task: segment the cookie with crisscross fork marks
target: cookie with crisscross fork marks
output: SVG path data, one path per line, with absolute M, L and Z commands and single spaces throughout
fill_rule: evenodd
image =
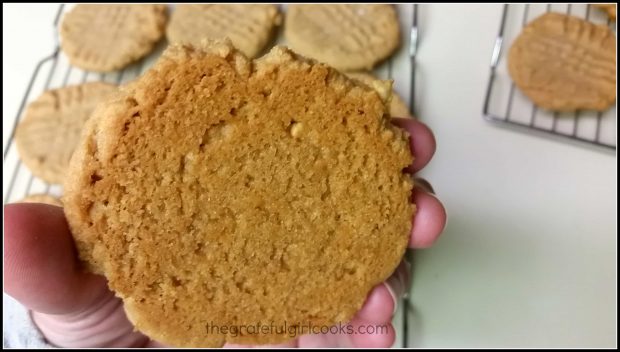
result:
M 252 58 L 261 53 L 271 38 L 274 31 L 274 27 L 280 23 L 280 15 L 276 5 L 266 4 L 190 4 L 188 5 L 177 5 L 172 15 L 167 31 L 168 40 L 173 43 L 180 43 L 198 45 L 205 39 L 220 39 L 229 38 L 233 44 L 237 48 L 247 56 Z
M 510 49 L 508 60 L 509 72 L 515 83 L 535 104 L 543 108 L 555 111 L 594 110 L 603 111 L 610 107 L 616 99 L 616 39 L 614 34 L 607 26 L 594 24 L 576 17 L 555 13 L 546 13 L 529 23 L 515 41 Z
M 394 91 L 391 96 L 390 107 L 390 115 L 393 117 L 412 117 L 412 115 L 403 99 Z M 358 80 L 372 87 L 376 82 L 381 80 L 372 74 L 368 72 L 346 72 L 345 74 L 350 77 Z
M 291 48 L 300 53 L 331 65 L 340 70 L 355 70 L 370 69 L 378 62 L 389 56 L 397 47 L 399 43 L 399 24 L 394 5 L 378 4 L 309 4 L 307 5 L 290 5 L 287 10 L 285 25 L 285 37 Z
M 85 70 L 107 72 L 122 68 L 146 55 L 151 52 L 155 44 L 163 35 L 167 18 L 165 5 L 129 4 L 117 4 L 91 5 L 81 4 L 76 6 L 65 15 L 60 27 L 61 43 L 62 50 L 68 57 L 72 64 Z
M 71 156 L 80 136 L 82 128 L 97 104 L 116 90 L 116 86 L 99 82 L 93 82 L 46 91 L 27 107 L 23 119 L 19 124 L 16 131 L 16 141 L 17 149 L 22 160 L 34 175 L 47 182 L 57 184 L 62 182 Z

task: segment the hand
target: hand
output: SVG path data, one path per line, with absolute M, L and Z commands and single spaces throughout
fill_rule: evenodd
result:
M 10 204 L 5 207 L 5 255 L 4 259 L 5 291 L 31 310 L 33 319 L 50 344 L 62 347 L 158 347 L 158 343 L 133 330 L 132 326 L 125 316 L 121 301 L 107 288 L 105 278 L 81 271 L 78 265 L 77 254 L 62 209 L 55 206 L 39 204 Z M 280 346 L 286 347 L 388 347 L 393 344 L 395 333 L 390 323 L 399 296 L 403 294 L 409 276 L 407 264 L 403 261 L 392 277 L 371 291 L 364 305 L 350 323 L 354 327 L 362 325 L 387 325 L 387 332 L 379 334 L 356 334 L 350 335 L 328 334 L 305 335 Z M 430 185 L 422 181 L 417 183 L 412 195 L 417 211 L 409 244 L 410 248 L 424 248 L 432 245 L 442 231 L 446 221 L 446 213 L 440 202 L 430 192 Z M 393 119 L 395 124 L 407 130 L 412 136 L 411 148 L 416 160 L 407 171 L 413 173 L 418 172 L 429 162 L 435 150 L 435 141 L 431 131 L 421 122 L 410 119 Z

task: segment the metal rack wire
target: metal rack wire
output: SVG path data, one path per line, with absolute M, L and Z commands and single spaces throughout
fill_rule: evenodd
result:
M 14 145 L 14 139 L 15 131 L 27 103 L 47 89 L 63 87 L 72 84 L 82 83 L 90 81 L 102 81 L 119 84 L 127 82 L 141 75 L 159 56 L 168 43 L 162 42 L 152 54 L 138 62 L 117 72 L 103 74 L 85 71 L 71 65 L 60 49 L 58 31 L 58 25 L 63 13 L 67 11 L 67 6 L 60 5 L 53 23 L 53 39 L 56 47 L 51 54 L 41 59 L 36 65 L 21 101 L 9 135 L 3 147 L 3 180 L 4 204 L 21 199 L 31 194 L 42 193 L 58 196 L 62 194 L 62 186 L 47 183 L 33 176 L 21 161 Z M 410 111 L 415 114 L 415 69 L 418 44 L 418 22 L 417 18 L 418 6 L 414 5 L 399 14 L 403 31 L 404 43 L 403 48 L 375 71 L 377 76 L 387 79 L 394 79 L 396 88 L 404 99 L 409 102 Z M 400 315 L 402 340 L 396 342 L 397 347 L 408 347 L 407 328 L 409 305 L 409 301 L 404 297 L 402 303 L 403 310 L 396 314 Z M 277 42 L 282 43 L 281 37 Z M 406 256 L 410 258 L 411 252 Z M 398 75 L 393 74 L 398 71 Z
M 572 113 L 563 113 L 551 112 L 540 109 L 535 105 L 517 89 L 507 73 L 506 62 L 502 55 L 505 48 L 509 48 L 512 42 L 527 23 L 544 12 L 559 12 L 581 17 L 592 22 L 609 25 L 615 32 L 615 22 L 611 22 L 605 15 L 588 4 L 532 4 L 510 5 L 506 4 L 503 8 L 499 32 L 494 45 L 491 60 L 490 74 L 483 107 L 483 117 L 495 125 L 515 130 L 575 143 L 586 146 L 592 146 L 599 150 L 616 151 L 616 106 L 605 112 L 579 111 Z
M 415 116 L 416 108 L 415 104 L 416 64 L 416 58 L 418 47 L 418 38 L 419 34 L 418 23 L 418 4 L 413 5 L 412 23 L 410 31 L 409 52 L 409 56 L 411 68 L 409 111 Z M 402 299 L 403 314 L 402 317 L 402 347 L 409 347 L 409 329 L 410 325 L 409 320 L 409 316 L 412 312 L 409 294 L 409 286 Z M 411 249 L 407 249 L 405 256 L 405 260 L 412 264 L 413 261 L 413 252 Z M 409 281 L 410 283 L 412 281 L 410 276 Z M 389 78 L 391 79 L 391 69 Z
M 30 194 L 39 193 L 50 194 L 58 196 L 62 193 L 60 185 L 51 184 L 34 177 L 21 161 L 14 145 L 15 131 L 27 102 L 35 98 L 36 94 L 51 88 L 55 88 L 92 81 L 102 81 L 119 84 L 126 82 L 140 75 L 147 66 L 151 62 L 157 57 L 163 48 L 162 44 L 148 57 L 117 72 L 103 74 L 84 71 L 71 65 L 61 53 L 58 38 L 57 30 L 59 21 L 65 9 L 65 5 L 60 5 L 53 24 L 55 47 L 53 53 L 39 61 L 36 65 L 18 109 L 11 131 L 3 149 L 3 173 L 4 179 L 3 186 L 4 196 L 3 200 L 4 204 L 21 199 Z
M 20 104 L 7 141 L 3 149 L 3 178 L 4 204 L 21 199 L 30 194 L 37 193 L 51 194 L 58 196 L 62 194 L 61 186 L 47 183 L 33 176 L 27 168 L 23 166 L 13 142 L 16 129 L 26 104 L 33 99 L 41 92 L 51 88 L 56 88 L 89 81 L 105 81 L 111 83 L 121 84 L 137 77 L 156 60 L 168 43 L 162 42 L 153 53 L 138 62 L 119 71 L 105 74 L 89 72 L 70 65 L 59 46 L 58 25 L 63 13 L 67 10 L 66 5 L 60 5 L 53 24 L 53 37 L 55 44 L 55 50 L 48 56 L 43 58 L 37 63 Z M 412 112 L 414 111 L 415 73 L 414 69 L 417 44 L 417 5 L 413 5 L 411 22 L 409 47 L 403 49 L 403 55 L 408 55 L 411 75 L 410 82 L 399 82 L 410 89 L 409 94 L 404 94 L 409 103 Z M 379 76 L 388 79 L 393 79 L 394 58 L 392 58 L 376 71 Z M 397 82 L 402 77 L 396 77 Z

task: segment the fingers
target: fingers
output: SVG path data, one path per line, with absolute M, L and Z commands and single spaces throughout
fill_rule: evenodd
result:
M 416 187 L 420 187 L 420 188 L 428 193 L 436 194 L 435 193 L 434 189 L 432 186 L 429 182 L 422 178 L 416 177 L 414 179 L 414 183 Z
M 412 194 L 413 202 L 416 206 L 416 213 L 413 220 L 412 232 L 409 243 L 409 247 L 414 248 L 426 248 L 432 245 L 437 239 L 445 227 L 447 217 L 446 210 L 438 199 L 431 194 L 426 192 L 419 187 L 414 187 Z
M 361 309 L 356 315 L 357 318 L 367 322 L 380 324 L 390 322 L 397 308 L 397 302 L 402 297 L 409 285 L 409 276 L 410 266 L 407 262 L 403 260 L 390 277 L 383 283 L 375 287 L 369 294 L 365 303 Z
M 368 348 L 386 348 L 393 345 L 395 337 L 395 331 L 392 325 L 391 320 L 396 308 L 396 299 L 401 297 L 408 285 L 409 267 L 405 262 L 401 262 L 393 275 L 386 282 L 375 287 L 368 296 L 365 304 L 352 320 L 341 329 L 339 325 L 333 327 L 326 333 L 307 334 L 286 343 L 272 346 L 268 345 L 255 346 L 260 348 L 273 347 L 277 348 L 286 347 L 317 348 L 349 348 L 353 347 Z M 225 348 L 254 347 L 234 344 L 225 344 Z
M 357 318 L 370 323 L 385 323 L 389 322 L 396 308 L 396 303 L 390 290 L 385 284 L 380 284 L 373 289 L 369 294 L 362 308 L 356 315 Z
M 409 265 L 406 261 L 402 261 L 393 274 L 382 284 L 375 287 L 368 296 L 364 305 L 351 322 L 352 327 L 357 333 L 350 335 L 348 341 L 352 347 L 373 348 L 386 348 L 393 345 L 395 337 L 395 332 L 391 323 L 392 318 L 397 308 L 397 303 L 404 293 L 409 285 Z
M 333 333 L 319 333 L 317 334 L 309 334 L 303 335 L 298 338 L 298 348 L 338 348 L 353 347 L 349 336 L 345 334 Z
M 171 346 L 169 346 L 154 340 L 149 340 L 145 346 L 143 347 L 148 348 L 171 348 Z M 226 347 L 226 346 L 227 345 L 223 346 Z
M 108 296 L 90 307 L 81 313 L 64 315 L 33 312 L 32 319 L 43 334 L 48 342 L 56 346 L 72 348 L 133 347 L 143 347 L 149 339 L 139 332 L 134 331 L 134 328 L 127 318 L 120 299 L 109 292 Z
M 431 246 L 437 239 L 445 226 L 447 217 L 445 209 L 438 199 L 426 192 L 434 192 L 429 183 L 424 180 L 417 180 L 418 186 L 415 187 L 412 193 L 413 203 L 416 204 L 417 210 L 413 222 L 413 227 L 409 243 L 409 247 L 414 248 L 425 248 Z M 415 173 L 423 168 L 430 160 L 435 152 L 436 144 L 434 136 L 431 130 L 424 124 L 417 120 L 411 119 L 393 118 L 392 123 L 408 131 L 411 137 L 410 144 L 411 150 L 414 157 L 414 161 L 412 165 L 405 170 L 408 172 Z
M 384 282 L 385 287 L 386 287 L 391 295 L 392 300 L 395 304 L 392 315 L 396 312 L 397 308 L 397 304 L 407 291 L 410 285 L 410 272 L 411 266 L 406 259 L 403 259 L 392 275 Z
M 406 130 L 410 135 L 410 145 L 411 151 L 414 156 L 414 161 L 412 165 L 406 169 L 407 172 L 414 173 L 420 170 L 428 164 L 435 152 L 436 148 L 436 143 L 435 138 L 431 130 L 423 123 L 415 119 L 393 118 L 391 123 Z
M 30 309 L 43 313 L 56 314 L 65 314 L 78 312 L 84 309 L 108 292 L 104 278 L 82 272 L 79 268 L 73 241 L 66 222 L 62 208 L 43 204 L 24 204 L 7 204 L 4 209 L 5 221 L 5 250 L 4 261 L 5 291 Z
M 298 347 L 303 348 L 349 348 L 353 347 L 380 348 L 386 348 L 392 346 L 395 338 L 395 332 L 391 323 L 375 324 L 366 322 L 358 318 L 354 318 L 349 324 L 344 324 L 342 328 L 346 333 L 341 332 L 320 334 L 309 334 L 298 337 Z M 340 328 L 336 326 L 333 331 L 339 331 Z
M 226 343 L 223 347 L 224 348 L 257 348 L 266 349 L 289 348 L 294 348 L 298 347 L 297 344 L 297 339 L 293 339 L 289 341 L 284 343 L 279 344 L 275 344 L 253 345 L 246 345 Z
M 396 334 L 394 329 L 391 323 L 379 324 L 372 324 L 354 319 L 351 324 L 355 330 L 360 332 L 356 334 L 350 335 L 350 340 L 352 347 L 363 348 L 387 348 L 392 346 L 394 342 Z

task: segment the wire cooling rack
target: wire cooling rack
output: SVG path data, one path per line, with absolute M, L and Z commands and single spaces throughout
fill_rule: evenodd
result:
M 56 196 L 62 196 L 62 186 L 47 183 L 33 176 L 21 161 L 14 144 L 15 131 L 27 103 L 35 99 L 45 90 L 92 81 L 100 81 L 117 84 L 123 84 L 136 78 L 152 65 L 168 44 L 163 40 L 151 55 L 119 71 L 104 74 L 85 71 L 71 65 L 60 49 L 59 43 L 58 26 L 64 13 L 69 10 L 70 6 L 60 5 L 52 26 L 55 48 L 51 54 L 41 59 L 35 67 L 21 101 L 12 126 L 8 136 L 4 136 L 3 157 L 3 204 L 18 201 L 31 194 L 48 194 Z M 415 68 L 418 45 L 418 23 L 417 19 L 418 5 L 400 4 L 397 7 L 402 36 L 402 47 L 387 61 L 375 69 L 375 74 L 382 79 L 393 79 L 395 90 L 408 103 L 411 112 L 415 114 Z M 396 313 L 393 323 L 398 332 L 394 347 L 408 347 L 407 326 L 409 301 L 405 298 Z M 286 44 L 280 32 L 275 44 Z
M 53 53 L 39 61 L 34 70 L 21 101 L 6 143 L 3 149 L 3 179 L 4 204 L 13 201 L 17 201 L 31 194 L 48 194 L 59 196 L 63 193 L 60 185 L 51 184 L 34 177 L 21 161 L 16 150 L 14 140 L 15 131 L 25 107 L 28 102 L 34 99 L 44 91 L 49 89 L 87 82 L 100 81 L 117 84 L 123 84 L 139 76 L 161 53 L 164 47 L 161 42 L 151 55 L 144 59 L 119 71 L 105 74 L 84 71 L 69 64 L 68 60 L 60 50 L 57 30 L 60 18 L 66 9 L 66 5 L 60 5 L 53 24 L 53 38 L 56 44 Z
M 605 112 L 583 111 L 578 111 L 574 113 L 562 113 L 552 112 L 540 109 L 516 88 L 508 73 L 504 52 L 509 48 L 524 26 L 533 19 L 546 12 L 558 12 L 580 17 L 598 24 L 607 24 L 615 33 L 616 27 L 615 21 L 610 21 L 604 13 L 588 4 L 505 4 L 503 10 L 499 31 L 492 53 L 490 74 L 483 109 L 483 115 L 486 120 L 496 125 L 523 132 L 527 132 L 560 140 L 577 143 L 586 146 L 593 146 L 597 149 L 615 152 L 616 148 L 616 121 L 617 109 L 615 105 Z
M 75 84 L 93 81 L 102 81 L 110 83 L 121 84 L 133 80 L 144 72 L 159 56 L 167 44 L 164 40 L 158 46 L 149 56 L 119 71 L 104 74 L 85 71 L 70 65 L 66 57 L 59 48 L 58 26 L 63 14 L 68 10 L 68 6 L 60 5 L 53 24 L 53 39 L 56 45 L 54 51 L 48 56 L 41 59 L 36 66 L 24 94 L 13 122 L 12 128 L 3 148 L 4 165 L 3 176 L 3 202 L 17 201 L 30 194 L 41 193 L 59 196 L 63 193 L 60 185 L 49 184 L 33 176 L 20 160 L 14 145 L 14 134 L 26 104 L 34 99 L 45 90 Z M 376 75 L 385 79 L 394 79 L 396 89 L 414 112 L 415 61 L 418 35 L 417 24 L 417 5 L 399 5 L 399 17 L 404 43 L 399 51 L 374 71 Z M 285 44 L 281 34 L 275 42 L 279 44 Z

